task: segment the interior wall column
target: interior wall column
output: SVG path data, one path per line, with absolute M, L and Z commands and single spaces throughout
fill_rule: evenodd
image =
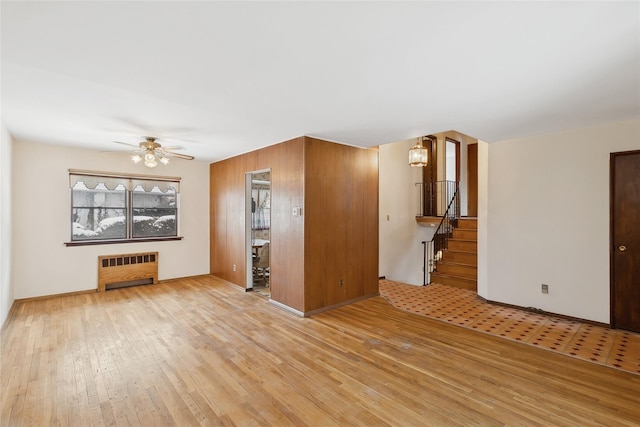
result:
M 489 162 L 489 144 L 482 141 L 478 141 L 478 222 L 478 233 L 477 246 L 478 263 L 477 292 L 479 296 L 488 299 L 489 289 L 488 267 L 487 263 L 488 257 L 488 231 L 489 183 L 489 172 L 488 168 Z

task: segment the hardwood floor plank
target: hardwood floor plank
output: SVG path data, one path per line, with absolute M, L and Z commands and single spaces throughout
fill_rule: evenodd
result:
M 640 424 L 640 376 L 583 361 L 397 310 L 379 296 L 308 318 L 299 318 L 268 303 L 265 297 L 244 292 L 213 277 L 197 277 L 162 284 L 22 302 L 1 335 L 0 384 L 0 425 L 89 425 L 194 426 L 198 425 L 359 426 L 463 425 L 574 426 L 616 425 L 631 426 Z

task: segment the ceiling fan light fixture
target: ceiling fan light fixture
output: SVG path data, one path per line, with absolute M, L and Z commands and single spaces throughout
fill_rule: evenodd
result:
M 154 160 L 156 159 L 150 159 L 152 160 L 145 159 L 145 166 L 150 167 L 148 168 L 153 168 L 157 166 L 159 164 Z
M 135 164 L 143 162 L 146 167 L 155 168 L 160 162 L 164 165 L 169 165 L 171 157 L 188 160 L 194 160 L 193 156 L 174 152 L 174 150 L 183 150 L 185 147 L 177 146 L 171 146 L 163 148 L 161 144 L 157 142 L 155 137 L 145 137 L 145 141 L 140 142 L 137 146 L 125 142 L 113 141 L 115 143 L 135 148 L 134 154 L 130 156 L 131 159 Z

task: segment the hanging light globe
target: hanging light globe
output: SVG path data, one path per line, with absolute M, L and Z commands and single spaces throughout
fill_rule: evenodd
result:
M 422 139 L 420 138 L 415 146 L 409 150 L 409 165 L 412 167 L 423 167 L 427 165 L 428 157 L 428 152 L 426 148 L 422 144 Z

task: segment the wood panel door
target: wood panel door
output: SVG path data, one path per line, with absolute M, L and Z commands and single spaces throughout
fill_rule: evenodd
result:
M 437 177 L 437 162 L 436 152 L 437 140 L 435 136 L 430 136 L 422 141 L 423 146 L 427 151 L 428 160 L 426 166 L 422 168 L 423 175 L 422 179 L 423 183 L 423 187 L 422 189 L 423 195 L 422 199 L 423 203 L 422 210 L 422 216 L 437 216 L 437 200 L 435 191 L 431 190 L 436 187 Z
M 472 217 L 477 217 L 478 211 L 478 143 L 474 144 L 467 145 L 468 156 L 467 157 L 467 188 L 468 193 L 467 204 L 467 216 Z
M 640 332 L 640 151 L 611 153 L 611 202 L 611 246 L 610 250 L 611 258 L 611 327 Z

